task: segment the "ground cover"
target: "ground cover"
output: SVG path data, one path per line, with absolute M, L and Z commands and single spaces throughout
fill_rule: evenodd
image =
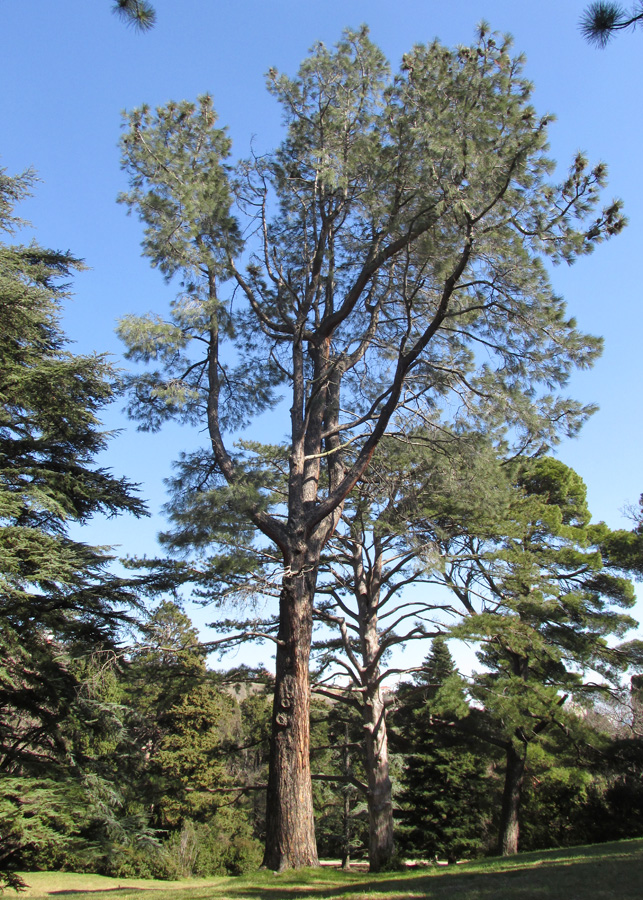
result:
M 428 868 L 374 875 L 359 871 L 344 872 L 329 868 L 289 871 L 280 875 L 266 870 L 242 877 L 174 882 L 116 879 L 68 873 L 26 873 L 22 875 L 30 886 L 24 895 L 33 898 L 53 898 L 76 900 L 100 900 L 96 894 L 109 893 L 117 900 L 291 900 L 429 900 L 580 900 L 639 900 L 643 895 L 643 839 L 518 855 L 510 858 L 482 860 L 451 867 Z

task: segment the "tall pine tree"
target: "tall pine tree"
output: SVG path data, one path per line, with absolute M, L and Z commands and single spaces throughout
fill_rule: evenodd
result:
M 318 44 L 293 78 L 270 71 L 269 88 L 283 108 L 287 132 L 275 152 L 240 163 L 234 177 L 229 168 L 230 142 L 217 123 L 210 99 L 131 111 L 121 147 L 131 186 L 122 199 L 144 220 L 144 251 L 163 274 L 183 284 L 169 316 L 130 317 L 120 326 L 130 357 L 150 367 L 133 381 L 131 412 L 151 429 L 173 418 L 208 429 L 206 444 L 185 455 L 178 469 L 185 478 L 174 524 L 182 547 L 217 553 L 222 507 L 233 512 L 228 522 L 243 523 L 242 539 L 260 532 L 279 572 L 280 592 L 265 864 L 273 869 L 316 864 L 309 754 L 309 664 L 314 596 L 321 556 L 339 522 L 345 498 L 364 475 L 384 434 L 402 428 L 400 412 L 444 403 L 445 417 L 473 392 L 503 396 L 508 417 L 575 432 L 587 412 L 557 393 L 575 367 L 590 365 L 601 342 L 578 331 L 549 282 L 544 257 L 571 262 L 624 225 L 618 202 L 597 209 L 606 170 L 577 155 L 561 184 L 549 183 L 553 165 L 547 154 L 547 118 L 538 116 L 530 103 L 531 86 L 522 75 L 522 58 L 512 58 L 509 42 L 482 29 L 472 47 L 415 46 L 395 75 L 364 29 L 346 32 L 334 50 Z M 234 433 L 281 403 L 282 390 L 288 395 L 289 433 L 283 445 L 234 444 Z

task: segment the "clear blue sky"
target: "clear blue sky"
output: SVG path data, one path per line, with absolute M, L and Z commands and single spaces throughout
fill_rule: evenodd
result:
M 152 32 L 141 34 L 125 27 L 110 11 L 111 0 L 0 0 L 3 59 L 0 93 L 0 164 L 12 174 L 34 166 L 42 180 L 33 199 L 24 204 L 20 213 L 33 222 L 39 243 L 78 254 L 92 269 L 76 278 L 64 325 L 79 351 L 106 351 L 119 358 L 121 348 L 113 332 L 116 319 L 126 313 L 165 309 L 173 292 L 139 255 L 140 224 L 115 203 L 116 194 L 126 186 L 117 148 L 121 110 L 146 103 L 152 106 L 211 92 L 222 124 L 228 127 L 236 157 L 272 148 L 281 136 L 280 112 L 264 87 L 264 73 L 272 66 L 292 74 L 315 40 L 335 43 L 344 27 L 365 23 L 394 66 L 413 44 L 438 38 L 448 45 L 472 42 L 476 23 L 485 18 L 495 30 L 512 33 L 516 50 L 527 54 L 526 74 L 535 84 L 535 104 L 539 112 L 553 112 L 558 118 L 551 131 L 552 156 L 565 168 L 578 148 L 610 167 L 609 195 L 622 197 L 631 224 L 624 233 L 572 267 L 557 267 L 552 279 L 584 330 L 605 336 L 605 353 L 593 370 L 575 376 L 569 392 L 585 402 L 597 402 L 601 408 L 576 441 L 561 446 L 559 456 L 586 479 L 593 516 L 615 527 L 627 527 L 620 511 L 643 491 L 639 451 L 643 432 L 639 349 L 643 341 L 643 288 L 640 281 L 643 250 L 643 181 L 639 167 L 643 134 L 643 31 L 621 35 L 603 52 L 585 44 L 577 28 L 585 0 L 450 0 L 323 0 L 317 3 L 289 0 L 156 0 L 158 23 Z M 97 523 L 88 539 L 96 543 L 119 544 L 121 554 L 155 553 L 154 535 L 162 527 L 163 479 L 187 437 L 176 428 L 160 435 L 140 435 L 116 408 L 107 417 L 109 427 L 124 429 L 112 444 L 107 465 L 140 483 L 153 515 L 148 522 Z

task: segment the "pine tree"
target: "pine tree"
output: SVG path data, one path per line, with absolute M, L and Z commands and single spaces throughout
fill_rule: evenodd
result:
M 204 649 L 199 644 L 198 633 L 185 613 L 173 601 L 165 600 L 158 606 L 142 629 L 142 642 L 132 647 L 125 675 L 125 700 L 132 713 L 129 738 L 139 749 L 138 755 L 132 755 L 126 792 L 131 805 L 140 809 L 163 842 L 164 874 L 181 876 L 223 874 L 237 874 L 259 861 L 247 811 L 234 803 L 237 795 L 233 768 L 228 761 L 230 744 L 238 738 L 240 714 L 233 696 L 218 687 L 216 678 L 206 669 Z
M 386 689 L 386 680 L 410 672 L 398 658 L 394 665 L 386 662 L 390 651 L 446 631 L 440 612 L 446 607 L 426 585 L 436 582 L 431 568 L 436 565 L 436 555 L 424 540 L 427 514 L 438 529 L 441 516 L 465 519 L 468 529 L 484 528 L 503 511 L 507 483 L 491 438 L 506 447 L 506 429 L 493 425 L 500 411 L 493 408 L 494 397 L 483 403 L 488 434 L 472 433 L 463 426 L 454 431 L 433 424 L 411 430 L 403 439 L 385 438 L 380 444 L 365 477 L 345 503 L 342 518 L 322 560 L 314 617 L 331 630 L 330 636 L 312 644 L 320 668 L 315 674 L 314 690 L 360 710 L 364 727 L 364 761 L 369 817 L 369 864 L 372 872 L 386 866 L 395 858 L 392 782 L 389 772 L 387 717 L 393 694 Z M 522 446 L 534 438 L 541 444 L 543 433 L 528 435 L 524 429 L 518 438 Z M 332 686 L 333 676 L 350 680 L 351 689 L 347 691 Z
M 227 799 L 224 789 L 231 784 L 225 770 L 224 745 L 234 712 L 234 699 L 217 690 L 208 675 L 197 631 L 187 616 L 175 603 L 165 600 L 152 614 L 143 629 L 143 642 L 132 648 L 126 674 L 126 701 L 139 717 L 136 740 L 146 753 L 138 762 L 141 767 L 134 790 L 147 809 L 153 827 L 167 831 L 179 829 L 184 820 L 207 821 Z
M 314 594 L 322 553 L 337 526 L 346 497 L 364 475 L 385 432 L 401 428 L 400 409 L 424 411 L 428 405 L 460 406 L 463 392 L 503 396 L 508 421 L 536 421 L 573 434 L 588 411 L 556 394 L 574 367 L 592 364 L 601 342 L 579 332 L 550 285 L 543 258 L 571 261 L 623 227 L 619 203 L 596 209 L 606 170 L 578 155 L 562 184 L 548 182 L 553 165 L 547 156 L 547 118 L 538 117 L 529 102 L 531 87 L 522 74 L 522 59 L 510 56 L 510 43 L 481 29 L 475 45 L 450 50 L 437 43 L 414 47 L 395 76 L 365 30 L 347 32 L 333 51 L 318 44 L 293 79 L 271 70 L 268 86 L 284 109 L 287 135 L 275 152 L 240 163 L 234 176 L 229 169 L 229 139 L 216 123 L 210 98 L 129 113 L 122 148 L 131 188 L 121 199 L 144 220 L 144 252 L 165 276 L 184 285 L 168 316 L 129 317 L 120 328 L 131 358 L 150 367 L 132 381 L 131 412 L 153 430 L 171 418 L 207 426 L 207 443 L 182 457 L 177 478 L 183 485 L 172 524 L 176 546 L 217 554 L 222 538 L 262 552 L 267 542 L 281 586 L 265 864 L 273 869 L 316 864 L 309 745 L 309 662 Z M 283 444 L 231 443 L 230 437 L 264 411 L 278 409 L 282 390 L 288 394 L 290 433 Z

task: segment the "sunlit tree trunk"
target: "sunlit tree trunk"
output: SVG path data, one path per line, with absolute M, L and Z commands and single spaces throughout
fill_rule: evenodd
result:
M 375 538 L 376 553 L 373 569 L 367 574 L 363 568 L 362 548 L 359 542 L 355 542 L 353 552 L 353 566 L 359 606 L 359 626 L 362 650 L 365 702 L 363 708 L 364 733 L 368 792 L 369 838 L 369 863 L 371 871 L 376 872 L 385 867 L 392 857 L 394 850 L 392 791 L 389 769 L 385 703 L 380 678 L 379 660 L 381 648 L 377 614 L 379 610 L 382 557 L 379 541 Z
M 368 792 L 369 836 L 369 862 L 371 871 L 376 872 L 385 867 L 390 861 L 394 852 L 392 789 L 389 773 L 388 746 L 386 726 L 386 712 L 381 688 L 377 687 L 368 697 L 364 710 L 364 721 Z
M 315 590 L 316 572 L 305 571 L 285 577 L 282 587 L 280 601 L 280 623 L 276 656 L 276 673 L 271 735 L 270 768 L 267 796 L 265 866 L 278 871 L 285 869 L 319 865 L 315 836 L 309 750 L 309 717 L 310 711 L 309 656 L 312 627 L 312 599 Z

